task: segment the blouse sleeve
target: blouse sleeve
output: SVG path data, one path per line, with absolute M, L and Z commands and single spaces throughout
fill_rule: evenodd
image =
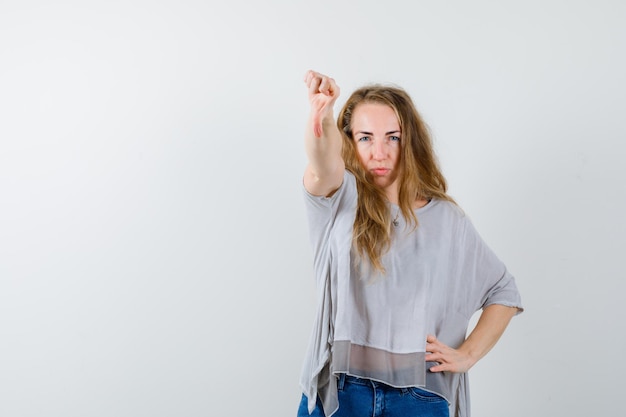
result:
M 332 196 L 328 197 L 311 195 L 303 186 L 305 205 L 308 220 L 310 244 L 312 245 L 314 264 L 317 278 L 320 278 L 324 276 L 323 270 L 328 266 L 330 254 L 329 246 L 331 242 L 330 236 L 337 218 L 343 213 L 349 212 L 353 211 L 356 206 L 357 195 L 356 186 L 356 181 L 352 173 L 346 170 L 344 176 L 342 184 Z
M 492 304 L 496 304 L 518 308 L 518 313 L 523 311 L 520 295 L 516 285 L 514 276 L 509 272 L 504 264 L 495 254 L 480 236 L 469 219 L 465 216 L 461 240 L 463 245 L 463 264 L 462 270 L 468 285 L 467 290 L 469 295 L 466 314 L 470 315 L 480 309 Z

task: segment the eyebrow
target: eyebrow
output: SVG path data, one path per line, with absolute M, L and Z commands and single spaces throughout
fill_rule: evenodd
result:
M 355 135 L 362 134 L 369 135 L 373 135 L 373 133 L 372 132 L 362 131 L 358 131 L 354 133 Z M 386 135 L 395 134 L 399 134 L 402 132 L 399 130 L 395 130 L 393 131 L 389 131 L 384 134 Z

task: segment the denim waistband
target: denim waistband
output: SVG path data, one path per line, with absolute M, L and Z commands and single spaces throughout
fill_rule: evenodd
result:
M 344 373 L 340 373 L 338 377 L 337 385 L 339 390 L 343 389 L 344 385 L 347 383 L 360 385 L 372 387 L 387 387 L 392 389 L 396 388 L 394 387 L 379 381 L 366 378 L 358 377 Z
M 404 393 L 410 392 L 433 398 L 434 397 L 440 398 L 444 400 L 449 404 L 449 402 L 446 397 L 439 393 L 423 388 L 413 386 L 405 387 L 395 387 L 379 381 L 362 377 L 358 377 L 344 373 L 338 374 L 337 387 L 339 391 L 343 390 L 345 385 L 356 385 L 365 386 L 376 390 L 380 389 L 384 392 L 398 391 Z

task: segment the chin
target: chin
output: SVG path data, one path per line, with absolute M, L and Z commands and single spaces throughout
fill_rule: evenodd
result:
M 386 189 L 391 184 L 389 181 L 383 180 L 384 181 L 378 180 L 374 180 L 374 184 L 380 188 L 382 189 Z

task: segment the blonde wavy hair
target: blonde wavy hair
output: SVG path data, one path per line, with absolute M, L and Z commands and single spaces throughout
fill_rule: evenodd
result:
M 430 200 L 434 198 L 455 202 L 447 193 L 447 183 L 439 167 L 428 128 L 417 111 L 409 95 L 400 87 L 375 84 L 360 88 L 353 92 L 340 111 L 337 124 L 343 138 L 342 156 L 347 169 L 355 176 L 358 193 L 357 211 L 353 231 L 353 240 L 360 257 L 366 256 L 375 270 L 384 274 L 385 270 L 381 260 L 383 255 L 388 251 L 391 241 L 391 215 L 388 200 L 383 190 L 374 183 L 372 175 L 364 168 L 358 157 L 351 124 L 354 111 L 359 104 L 366 103 L 384 104 L 392 108 L 396 114 L 401 130 L 401 147 L 399 165 L 400 170 L 399 195 L 398 204 L 403 216 L 415 228 L 419 225 L 414 210 L 414 202 L 419 199 Z

